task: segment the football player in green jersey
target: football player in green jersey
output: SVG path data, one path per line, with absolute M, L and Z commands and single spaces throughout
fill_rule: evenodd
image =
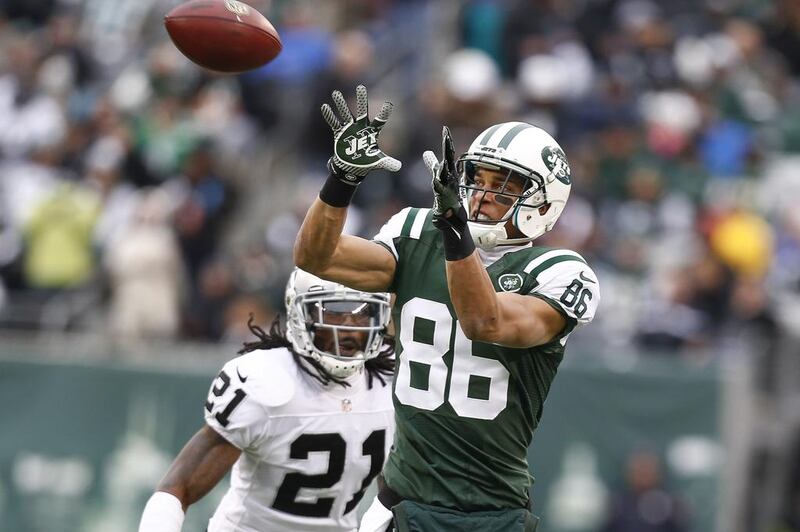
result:
M 576 326 L 592 321 L 599 301 L 599 285 L 596 275 L 577 252 L 534 246 L 532 241 L 551 229 L 563 211 L 571 188 L 570 168 L 562 149 L 548 133 L 530 124 L 515 122 L 493 125 L 480 134 L 465 153 L 456 159 L 449 131 L 444 127 L 441 160 L 429 151 L 422 156 L 432 174 L 434 205 L 432 209 L 405 208 L 390 219 L 372 241 L 341 233 L 348 206 L 359 183 L 375 167 L 396 171 L 401 163 L 382 152 L 376 141 L 392 110 L 387 102 L 373 121 L 368 118 L 366 88 L 357 87 L 357 117 L 353 117 L 341 93 L 332 93 L 339 118 L 328 104 L 322 106 L 323 115 L 334 132 L 334 154 L 329 163 L 330 175 L 306 216 L 295 244 L 294 257 L 298 266 L 321 277 L 365 291 L 393 292 L 398 361 L 393 391 L 397 427 L 394 444 L 379 480 L 379 495 L 363 517 L 360 531 L 369 532 L 392 529 L 497 531 L 534 530 L 536 518 L 529 512 L 531 479 L 526 453 L 542 414 L 544 402 L 564 354 L 566 340 Z

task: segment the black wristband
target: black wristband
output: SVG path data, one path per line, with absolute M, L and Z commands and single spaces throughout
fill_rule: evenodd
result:
M 331 172 L 325 182 L 319 193 L 319 198 L 328 205 L 335 207 L 348 207 L 353 196 L 357 188 L 357 184 L 350 184 L 343 181 L 333 172 Z
M 458 213 L 454 214 L 449 218 L 442 220 L 446 223 L 447 227 L 443 227 L 444 224 L 436 224 L 442 232 L 445 255 L 447 261 L 461 260 L 471 255 L 475 249 L 475 245 L 466 221 L 466 212 L 462 206 Z

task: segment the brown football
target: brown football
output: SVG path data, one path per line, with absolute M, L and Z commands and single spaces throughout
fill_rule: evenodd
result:
M 192 0 L 176 6 L 164 18 L 165 27 L 175 46 L 187 57 L 194 62 L 208 69 L 220 72 L 233 73 L 246 71 L 263 65 L 275 58 L 281 51 L 282 45 L 279 35 L 273 26 L 262 14 L 245 3 L 234 0 Z

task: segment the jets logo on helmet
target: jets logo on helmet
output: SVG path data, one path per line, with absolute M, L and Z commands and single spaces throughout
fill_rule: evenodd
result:
M 542 158 L 553 176 L 566 185 L 570 185 L 570 177 L 571 171 L 565 155 L 562 149 L 556 146 L 547 146 L 542 151 Z
M 466 195 L 470 231 L 478 247 L 488 251 L 498 245 L 518 245 L 532 241 L 551 229 L 563 211 L 571 189 L 571 171 L 565 153 L 552 136 L 540 128 L 523 122 L 509 122 L 491 126 L 478 135 L 468 149 L 459 159 L 460 184 Z M 493 171 L 506 172 L 506 184 L 513 177 L 524 182 L 522 193 L 513 194 L 505 190 L 505 182 L 499 191 L 493 191 L 498 203 L 508 204 L 509 208 L 501 219 L 487 220 L 470 211 L 469 198 L 475 194 L 485 194 L 484 190 L 474 184 L 474 176 L 477 168 L 486 168 Z M 509 222 L 524 236 L 510 238 L 507 231 Z

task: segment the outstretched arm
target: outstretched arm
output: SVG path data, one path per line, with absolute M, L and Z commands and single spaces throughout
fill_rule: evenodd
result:
M 391 253 L 381 245 L 356 236 L 341 234 L 346 215 L 346 208 L 334 207 L 317 198 L 308 211 L 296 239 L 294 250 L 294 261 L 298 267 L 319 277 L 331 280 L 358 290 L 378 292 L 387 290 L 393 278 L 396 266 L 395 260 Z
M 320 277 L 344 284 L 353 288 L 370 291 L 382 291 L 387 289 L 394 275 L 395 263 L 390 252 L 378 244 L 356 237 L 342 234 L 347 208 L 358 185 L 373 169 L 400 170 L 401 163 L 382 152 L 377 145 L 378 135 L 390 116 L 392 106 L 387 101 L 373 120 L 369 120 L 366 87 L 359 85 L 357 89 L 357 116 L 353 116 L 342 94 L 335 90 L 332 96 L 339 118 L 328 103 L 322 106 L 322 114 L 334 134 L 334 154 L 328 165 L 330 174 L 317 199 L 308 211 L 295 243 L 294 260 L 298 267 Z
M 206 495 L 228 472 L 242 452 L 209 427 L 205 426 L 192 437 L 176 458 L 145 507 L 140 523 L 139 532 L 179 532 L 183 523 L 184 513 L 188 507 Z

